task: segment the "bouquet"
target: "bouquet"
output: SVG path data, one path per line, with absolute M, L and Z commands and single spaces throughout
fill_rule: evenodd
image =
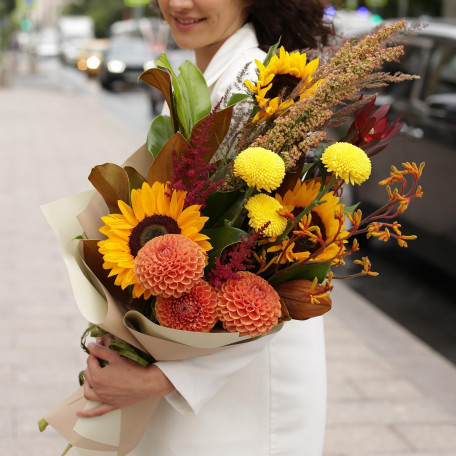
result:
M 391 175 L 379 184 L 386 187 L 385 204 L 366 217 L 356 205 L 347 207 L 340 201 L 346 185 L 360 185 L 370 177 L 372 157 L 381 151 L 403 126 L 397 119 L 389 125 L 387 117 L 389 106 L 375 107 L 375 94 L 367 94 L 373 89 L 415 77 L 381 72 L 381 64 L 400 58 L 403 46 L 389 45 L 391 38 L 407 26 L 403 21 L 381 29 L 355 43 L 345 42 L 325 64 L 300 52 L 288 53 L 277 45 L 271 48 L 264 62 L 256 61 L 257 77 L 245 80 L 243 71 L 239 76 L 243 93 L 228 94 L 212 110 L 208 88 L 200 71 L 188 61 L 176 73 L 163 53 L 154 69 L 145 71 L 139 78 L 163 92 L 170 114 L 154 118 L 145 145 L 122 166 L 108 163 L 94 167 L 89 177 L 96 190 L 45 206 L 43 211 L 59 236 L 80 310 L 92 325 L 81 340 L 84 348 L 87 335 L 114 334 L 110 347 L 144 366 L 157 360 L 186 359 L 228 349 L 230 345 L 270 336 L 290 319 L 303 320 L 324 314 L 331 308 L 332 280 L 349 276 L 337 276 L 337 268 L 359 249 L 358 238 L 361 233 L 385 242 L 393 238 L 403 247 L 416 236 L 405 235 L 395 218 L 423 193 L 418 183 L 424 164 L 403 163 L 400 170 L 393 166 Z M 125 455 L 134 448 L 157 405 L 155 398 L 97 418 L 76 418 L 75 410 L 94 405 L 84 399 L 81 388 L 40 422 L 42 429 L 50 422 L 82 456 L 92 450 Z M 361 271 L 350 276 L 376 275 L 367 256 L 355 261 Z M 330 129 L 347 124 L 354 117 L 344 136 L 330 141 Z

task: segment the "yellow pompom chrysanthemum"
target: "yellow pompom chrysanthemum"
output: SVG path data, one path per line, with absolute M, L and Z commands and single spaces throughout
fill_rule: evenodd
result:
M 345 181 L 345 183 L 360 184 L 367 180 L 371 173 L 371 161 L 365 152 L 358 147 L 346 142 L 337 142 L 327 148 L 322 155 L 321 160 L 328 170 Z
M 269 225 L 264 229 L 264 237 L 273 237 L 278 236 L 283 233 L 287 225 L 287 219 L 278 213 L 278 211 L 284 208 L 276 199 L 265 194 L 257 194 L 248 200 L 245 206 L 248 212 L 249 221 L 249 225 L 256 230 L 263 228 L 269 221 Z
M 270 150 L 259 147 L 252 147 L 244 150 L 237 156 L 234 162 L 234 174 L 242 179 L 247 183 L 249 187 L 254 187 L 258 190 L 265 190 L 269 192 L 279 187 L 282 182 L 285 175 L 285 164 L 282 158 L 278 155 Z

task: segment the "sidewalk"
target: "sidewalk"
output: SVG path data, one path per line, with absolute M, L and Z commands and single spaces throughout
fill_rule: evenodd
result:
M 2 361 L 0 368 L 2 403 L 0 410 L 0 456 L 58 456 L 67 444 L 50 428 L 40 435 L 36 425 L 37 419 L 77 388 L 77 373 L 84 368 L 85 360 L 78 342 L 86 323 L 77 310 L 64 264 L 55 239 L 39 210 L 41 204 L 90 188 L 87 176 L 92 166 L 109 161 L 118 162 L 141 145 L 141 140 L 88 96 L 72 90 L 60 90 L 59 82 L 47 80 L 39 75 L 19 75 L 11 88 L 0 88 L 0 146 L 2 165 L 0 169 L 0 198 L 3 219 L 0 227 L 1 271 L 4 285 L 1 291 L 0 326 L 2 333 Z M 347 287 L 345 283 L 338 282 L 333 297 L 334 309 L 325 316 L 327 343 L 328 383 L 328 417 L 325 456 L 456 456 L 456 368 Z

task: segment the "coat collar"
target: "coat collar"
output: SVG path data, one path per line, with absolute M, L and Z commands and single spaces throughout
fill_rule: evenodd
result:
M 240 53 L 246 50 L 254 48 L 258 48 L 258 43 L 253 25 L 251 23 L 247 23 L 225 41 L 214 56 L 210 62 L 204 73 L 204 77 L 207 83 L 208 87 L 212 86 L 228 68 L 233 60 L 238 57 Z

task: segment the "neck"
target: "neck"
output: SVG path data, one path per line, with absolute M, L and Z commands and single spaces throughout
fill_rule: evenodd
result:
M 196 65 L 203 74 L 212 59 L 216 53 L 222 45 L 226 40 L 223 40 L 216 43 L 211 44 L 211 45 L 200 48 L 194 50 L 196 62 Z

